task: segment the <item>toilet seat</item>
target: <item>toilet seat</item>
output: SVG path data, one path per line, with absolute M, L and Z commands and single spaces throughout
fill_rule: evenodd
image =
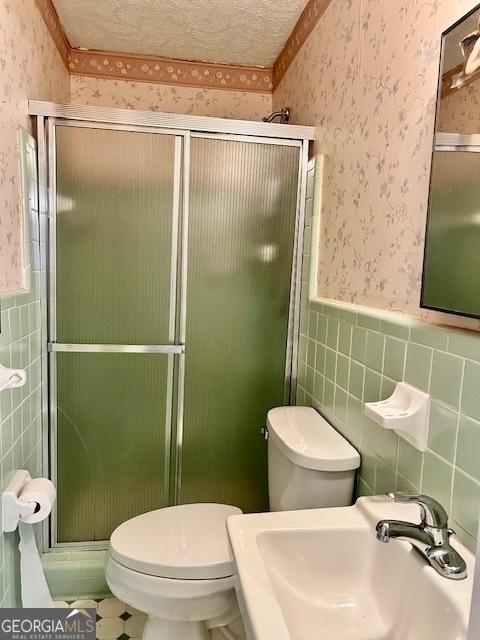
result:
M 110 555 L 116 562 L 133 571 L 163 578 L 191 580 L 206 580 L 224 578 L 233 575 L 234 571 L 226 529 L 226 518 L 232 515 L 238 515 L 243 512 L 238 508 L 228 505 L 205 503 L 198 503 L 164 508 L 141 514 L 119 525 L 112 534 L 110 541 Z

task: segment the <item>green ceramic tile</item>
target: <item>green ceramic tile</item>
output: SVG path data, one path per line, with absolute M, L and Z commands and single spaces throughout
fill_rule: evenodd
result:
M 320 343 L 324 344 L 326 343 L 327 329 L 327 316 L 323 315 L 324 314 L 319 314 L 317 320 L 317 339 Z
M 313 394 L 314 374 L 315 373 L 313 368 L 307 365 L 306 370 L 305 391 L 311 395 Z
M 325 356 L 326 348 L 323 344 L 317 343 L 316 356 L 315 365 L 315 369 L 324 375 L 325 367 Z
M 385 351 L 384 366 L 383 373 L 399 382 L 403 379 L 405 363 L 406 349 L 406 344 L 404 341 L 389 337 L 387 337 L 385 341 Z
M 375 494 L 374 488 L 370 488 L 368 484 L 360 477 L 358 478 L 357 495 L 358 497 L 371 496 Z
M 347 419 L 347 423 L 350 429 L 351 433 L 355 434 L 355 440 L 356 442 L 361 435 L 361 427 L 363 412 L 363 403 L 353 396 L 349 394 L 348 400 Z
M 367 333 L 366 329 L 359 327 L 352 327 L 352 334 L 351 357 L 363 364 L 365 363 L 365 353 L 366 349 Z
M 317 344 L 315 340 L 309 338 L 307 344 L 307 352 L 306 361 L 307 365 L 311 367 L 315 367 L 316 348 Z
M 467 360 L 465 363 L 465 368 L 461 401 L 461 411 L 471 417 L 480 420 L 480 363 L 472 362 Z
M 419 487 L 413 485 L 405 478 L 401 474 L 397 472 L 396 479 L 396 491 L 404 491 L 410 493 L 419 493 Z
M 336 385 L 335 392 L 335 414 L 340 421 L 345 425 L 347 421 L 347 393 L 343 389 Z
M 322 374 L 316 372 L 314 378 L 314 382 L 313 395 L 315 400 L 322 404 L 324 399 L 324 383 L 325 379 Z
M 303 361 L 299 360 L 298 364 L 297 375 L 297 382 L 303 387 L 305 387 L 306 381 L 306 365 Z
M 385 338 L 383 334 L 377 332 L 369 331 L 367 337 L 366 354 L 365 361 L 367 366 L 379 372 L 382 372 L 383 364 Z
M 379 458 L 377 461 L 375 481 L 375 494 L 379 495 L 396 490 L 395 489 L 396 483 L 396 473 L 394 469 Z
M 333 414 L 334 413 L 335 391 L 335 386 L 333 382 L 325 377 L 324 388 L 324 406 L 326 410 Z
M 476 553 L 477 547 L 477 542 L 476 538 L 467 532 L 457 521 L 450 517 L 450 525 L 458 537 L 467 548 L 474 553 Z
M 422 493 L 430 496 L 439 501 L 448 513 L 450 513 L 451 504 L 450 506 L 453 480 L 454 467 L 435 454 L 427 451 L 424 458 L 424 464 L 422 482 Z
M 324 307 L 323 303 L 318 300 L 312 300 L 310 304 L 310 308 L 320 314 L 324 314 Z
M 308 336 L 313 339 L 316 339 L 317 335 L 317 321 L 318 315 L 317 313 L 313 311 L 309 311 L 308 318 Z
M 420 487 L 422 468 L 422 453 L 408 443 L 404 439 L 400 438 L 399 440 L 398 463 L 398 471 L 409 483 L 418 488 Z
M 381 428 L 379 428 L 378 433 L 377 445 L 376 449 L 379 456 L 391 467 L 396 468 L 397 462 L 398 445 L 399 439 L 398 435 L 392 430 Z
M 337 318 L 330 317 L 328 318 L 327 333 L 327 345 L 331 348 L 337 350 L 338 346 L 338 332 L 339 322 Z
M 357 314 L 355 310 L 346 307 L 342 305 L 339 305 L 337 311 L 337 315 L 339 319 L 344 321 L 350 324 L 356 324 L 357 318 Z
M 348 390 L 349 372 L 349 366 L 350 362 L 349 358 L 345 356 L 340 353 L 337 354 L 336 375 L 336 384 L 343 388 L 344 390 Z
M 357 325 L 365 328 L 375 330 L 379 330 L 380 326 L 380 317 L 376 315 L 366 312 L 362 310 L 362 312 L 357 312 Z
M 382 378 L 380 374 L 366 367 L 365 371 L 364 394 L 364 400 L 367 402 L 374 402 L 379 400 L 380 396 L 381 382 Z
M 473 420 L 464 415 L 460 415 L 458 431 L 458 437 L 456 461 L 456 466 L 476 479 L 480 481 L 480 423 Z
M 361 437 L 362 440 L 374 453 L 377 449 L 378 443 L 378 433 L 380 428 L 378 424 L 369 418 L 364 414 L 362 418 Z
M 431 404 L 429 425 L 428 444 L 429 448 L 450 462 L 454 461 L 457 434 L 458 414 L 433 400 Z
M 340 320 L 339 323 L 338 349 L 342 353 L 347 356 L 350 356 L 351 344 L 352 326 L 350 323 Z
M 464 364 L 464 360 L 456 356 L 441 352 L 436 351 L 433 353 L 431 383 L 431 396 L 455 408 L 459 405 L 462 376 Z
M 428 392 L 429 386 L 432 358 L 432 350 L 428 348 L 412 343 L 408 343 L 407 350 L 405 372 L 405 381 L 418 389 Z
M 334 382 L 336 375 L 336 351 L 335 351 L 327 347 L 325 354 L 325 376 L 330 380 Z
M 361 465 L 359 473 L 361 479 L 374 490 L 375 484 L 376 460 L 376 454 L 364 444 L 362 444 L 360 454 L 361 452 Z
M 349 392 L 353 395 L 360 400 L 363 400 L 364 376 L 365 376 L 365 367 L 361 364 L 354 360 L 350 360 L 350 367 Z
M 476 537 L 478 532 L 479 515 L 480 507 L 480 484 L 456 468 L 454 478 L 452 510 L 452 518 L 458 522 L 470 535 Z
M 396 321 L 388 319 L 381 319 L 380 326 L 380 330 L 384 333 L 404 340 L 408 340 L 410 332 L 410 324 L 401 320 Z
M 299 382 L 297 385 L 296 392 L 295 404 L 298 406 L 306 406 L 305 403 L 305 391 L 303 387 L 302 387 Z
M 300 334 L 299 341 L 298 356 L 299 360 L 306 362 L 307 346 L 307 340 L 306 336 Z
M 390 378 L 384 375 L 382 377 L 381 390 L 380 399 L 383 400 L 389 398 L 393 393 L 397 384 L 397 381 Z
M 304 308 L 302 308 L 300 314 L 300 326 L 299 328 L 300 334 L 307 335 L 308 331 L 308 313 L 309 315 L 308 309 Z
M 473 360 L 480 361 L 480 335 L 476 332 L 466 332 L 454 331 L 452 330 L 449 335 L 448 351 L 457 355 Z
M 446 350 L 448 341 L 448 331 L 424 323 L 411 326 L 410 335 L 410 341 L 439 350 Z

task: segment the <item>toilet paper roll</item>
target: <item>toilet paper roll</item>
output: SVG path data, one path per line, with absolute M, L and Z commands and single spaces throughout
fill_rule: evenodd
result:
M 20 493 L 19 498 L 22 502 L 31 503 L 35 503 L 35 510 L 31 515 L 22 517 L 22 522 L 30 524 L 40 522 L 47 518 L 51 511 L 56 497 L 56 492 L 55 487 L 51 481 L 45 478 L 37 478 L 27 482 Z

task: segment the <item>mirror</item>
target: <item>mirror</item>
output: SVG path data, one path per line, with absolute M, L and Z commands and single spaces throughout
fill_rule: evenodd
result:
M 428 215 L 425 246 L 421 307 L 473 317 L 480 317 L 480 5 L 443 34 L 436 125 L 432 162 Z

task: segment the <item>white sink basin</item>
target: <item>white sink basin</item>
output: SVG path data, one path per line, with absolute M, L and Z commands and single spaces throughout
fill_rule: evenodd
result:
M 420 522 L 419 506 L 392 503 L 382 497 L 360 498 L 353 507 L 270 513 L 231 517 L 228 521 L 228 529 L 239 579 L 238 595 L 249 638 L 256 640 L 428 640 L 466 640 L 473 576 L 474 556 L 454 538 L 453 544 L 465 559 L 469 570 L 469 577 L 461 581 L 449 580 L 437 574 L 420 556 L 408 542 L 393 540 L 387 545 L 376 540 L 375 525 L 379 519 L 389 518 Z

